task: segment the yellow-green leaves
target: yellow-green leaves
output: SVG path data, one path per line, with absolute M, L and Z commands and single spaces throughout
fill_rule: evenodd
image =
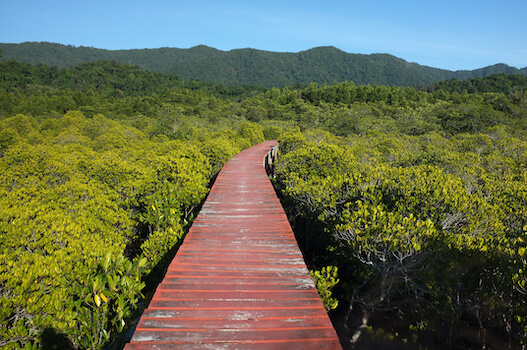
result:
M 476 306 L 494 324 L 525 322 L 527 313 L 525 302 L 527 283 L 527 198 L 526 143 L 509 136 L 502 130 L 495 130 L 490 135 L 464 134 L 448 139 L 435 133 L 413 136 L 390 134 L 350 136 L 345 139 L 332 138 L 322 133 L 284 133 L 276 179 L 292 218 L 299 229 L 298 237 L 317 266 L 339 265 L 339 277 L 349 302 L 369 312 L 377 310 L 395 310 L 423 324 L 433 320 L 433 327 L 459 319 L 461 312 L 471 313 Z M 515 333 L 516 339 L 525 338 L 527 334 Z M 321 284 L 321 295 L 330 296 Z M 414 119 L 414 126 L 427 127 Z M 450 119 L 451 123 L 462 123 L 466 121 Z M 464 305 L 468 299 L 473 305 Z M 322 275 L 313 273 L 314 279 Z
M 239 148 L 235 145 L 236 133 L 217 137 L 207 148 L 222 145 L 212 154 L 202 154 L 206 141 L 186 142 L 165 140 L 150 141 L 140 131 L 99 115 L 87 119 L 81 112 L 70 112 L 60 118 L 48 119 L 39 125 L 35 119 L 21 115 L 0 121 L 0 262 L 0 286 L 0 344 L 11 339 L 20 339 L 12 343 L 14 348 L 38 342 L 40 328 L 54 328 L 63 333 L 79 348 L 96 348 L 130 324 L 126 320 L 136 306 L 144 285 L 141 280 L 164 255 L 182 239 L 183 229 L 193 219 L 195 209 L 208 193 L 207 187 L 213 174 L 209 160 L 215 160 L 216 172 Z M 247 124 L 237 137 L 258 138 L 258 128 Z
M 99 295 L 98 294 L 94 294 L 94 300 L 97 307 L 100 307 L 101 303 L 101 299 Z
M 319 270 L 310 270 L 310 274 L 316 286 L 322 302 L 327 311 L 332 310 L 338 308 L 338 299 L 332 296 L 332 289 L 339 283 L 338 274 L 338 268 L 334 266 L 327 266 Z
M 101 300 L 106 303 L 108 302 L 108 299 L 102 291 L 100 294 L 100 296 Z
M 144 267 L 145 266 L 147 262 L 147 258 L 143 257 L 139 258 L 139 259 L 137 263 L 137 267 L 140 268 Z

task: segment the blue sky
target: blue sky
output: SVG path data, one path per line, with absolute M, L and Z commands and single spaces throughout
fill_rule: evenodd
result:
M 527 67 L 527 0 L 409 0 L 340 0 L 311 1 L 267 0 L 263 1 L 173 0 L 126 1 L 26 0 L 0 0 L 0 43 L 18 43 L 26 41 L 45 41 L 78 46 L 88 46 L 107 49 L 125 49 L 170 47 L 187 48 L 202 44 L 222 50 L 228 50 L 247 47 L 277 52 L 297 52 L 320 46 L 333 46 L 350 53 L 388 53 L 418 64 L 453 70 L 474 69 L 498 63 L 504 63 L 520 68 Z

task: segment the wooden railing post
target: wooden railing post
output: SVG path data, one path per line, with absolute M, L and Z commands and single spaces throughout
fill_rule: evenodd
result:
M 273 177 L 274 177 L 275 167 L 274 163 L 277 161 L 278 153 L 278 145 L 277 145 L 272 148 L 272 149 L 268 151 L 264 159 L 264 166 L 266 170 L 268 176 Z

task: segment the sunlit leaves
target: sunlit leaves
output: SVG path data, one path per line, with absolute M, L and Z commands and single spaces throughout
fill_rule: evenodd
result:
M 284 133 L 282 152 L 277 169 L 277 180 L 293 217 L 304 220 L 307 249 L 318 252 L 314 262 L 324 265 L 339 265 L 339 271 L 350 271 L 339 274 L 347 300 L 369 312 L 377 310 L 396 310 L 420 324 L 434 324 L 434 328 L 450 321 L 453 327 L 462 312 L 470 313 L 475 304 L 493 322 L 504 328 L 514 325 L 509 335 L 516 340 L 526 339 L 522 324 L 526 320 L 525 289 L 525 250 L 527 239 L 525 235 L 527 196 L 524 151 L 525 143 L 497 128 L 488 134 L 461 134 L 449 139 L 434 133 L 417 136 L 390 134 L 350 136 L 345 139 L 327 137 L 317 138 L 307 133 Z
M 33 118 L 20 115 L 0 122 L 0 206 L 0 311 L 0 345 L 12 348 L 37 345 L 43 328 L 52 328 L 65 335 L 78 348 L 99 348 L 131 324 L 129 317 L 137 305 L 144 284 L 142 280 L 161 258 L 181 240 L 185 229 L 195 216 L 195 209 L 208 193 L 208 185 L 214 171 L 218 171 L 224 163 L 240 149 L 236 142 L 237 136 L 246 147 L 253 141 L 250 126 L 243 135 L 217 136 L 212 142 L 187 142 L 164 140 L 150 140 L 141 132 L 99 115 L 89 119 L 78 112 L 70 112 L 60 118 L 46 120 L 39 125 Z M 210 161 L 214 162 L 214 170 L 210 167 Z
M 332 289 L 339 283 L 338 272 L 338 267 L 332 266 L 326 266 L 319 270 L 310 270 L 310 274 L 316 286 L 322 302 L 327 311 L 332 310 L 338 308 L 338 300 L 332 296 Z

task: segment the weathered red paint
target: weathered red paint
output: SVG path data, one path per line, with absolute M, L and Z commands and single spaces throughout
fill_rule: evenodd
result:
M 143 313 L 130 343 L 126 345 L 126 350 L 159 349 L 341 349 L 337 335 L 322 305 L 305 264 L 286 216 L 263 167 L 263 159 L 266 153 L 276 145 L 276 141 L 267 141 L 240 153 L 228 162 L 221 171 L 208 197 L 148 307 Z

